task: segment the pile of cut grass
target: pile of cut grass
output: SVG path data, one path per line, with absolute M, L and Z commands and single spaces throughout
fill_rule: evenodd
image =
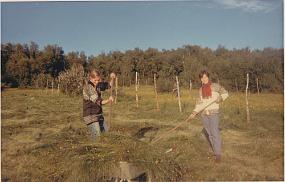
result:
M 77 181 L 105 181 L 112 178 L 119 170 L 119 163 L 122 161 L 130 163 L 144 170 L 151 179 L 155 181 L 181 181 L 184 171 L 182 166 L 172 158 L 168 156 L 162 148 L 152 146 L 148 143 L 143 142 L 134 137 L 123 135 L 117 132 L 108 133 L 103 135 L 94 142 L 94 141 L 84 139 L 85 131 L 82 131 L 82 134 L 71 127 L 64 128 L 58 133 L 42 139 L 41 144 L 38 144 L 20 151 L 14 155 L 26 157 L 32 162 L 24 164 L 23 162 L 18 174 L 19 179 L 25 179 L 28 175 L 30 179 L 56 180 Z M 42 161 L 38 159 L 46 159 Z

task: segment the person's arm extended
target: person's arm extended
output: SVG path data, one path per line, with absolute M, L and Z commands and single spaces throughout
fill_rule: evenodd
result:
M 94 88 L 90 85 L 87 85 L 86 88 L 83 89 L 83 97 L 85 100 L 89 100 L 93 102 L 93 103 L 97 103 L 96 102 L 98 98 L 98 95 Z
M 108 99 L 102 101 L 102 105 L 104 105 L 114 101 L 114 99 L 111 95 Z
M 228 98 L 229 95 L 227 90 L 225 90 L 225 88 L 221 86 L 220 85 L 219 91 L 220 95 L 217 100 L 217 102 L 223 101 Z
M 213 94 L 211 98 L 205 100 L 205 99 L 202 101 L 196 104 L 195 109 L 194 108 L 193 112 L 198 113 L 205 109 L 206 108 L 213 103 L 216 102 L 219 97 L 219 95 L 217 94 Z
M 204 98 L 204 101 L 201 97 L 201 93 L 200 96 L 200 100 L 196 105 L 190 116 L 188 118 L 189 120 L 194 118 L 198 113 L 202 111 L 209 106 L 215 102 L 216 102 L 219 97 L 219 94 L 213 94 L 211 98 L 206 100 Z

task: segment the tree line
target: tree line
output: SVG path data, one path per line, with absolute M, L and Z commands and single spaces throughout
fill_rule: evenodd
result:
M 211 79 L 215 82 L 219 82 L 229 90 L 237 90 L 244 91 L 246 84 L 246 74 L 249 73 L 250 77 L 249 87 L 252 92 L 257 91 L 256 79 L 258 79 L 260 90 L 270 92 L 283 92 L 284 57 L 283 52 L 283 48 L 268 48 L 252 50 L 248 47 L 239 49 L 230 50 L 220 45 L 217 49 L 204 48 L 196 45 L 185 45 L 179 48 L 170 50 L 150 48 L 144 50 L 136 48 L 122 52 L 120 51 L 111 51 L 107 53 L 102 53 L 97 56 L 92 55 L 87 57 L 84 52 L 71 52 L 65 53 L 62 47 L 55 45 L 47 45 L 41 51 L 35 41 L 28 44 L 22 44 L 18 43 L 14 44 L 10 43 L 1 44 L 1 82 L 12 87 L 33 87 L 45 84 L 47 79 L 51 79 L 58 80 L 58 76 L 62 73 L 72 68 L 78 66 L 82 67 L 85 72 L 92 67 L 98 69 L 105 78 L 112 72 L 118 73 L 120 85 L 127 86 L 135 83 L 135 73 L 138 72 L 140 84 L 153 84 L 153 74 L 157 75 L 158 86 L 169 92 L 174 87 L 175 79 L 175 75 L 179 76 L 181 87 L 189 87 L 190 79 L 194 88 L 200 86 L 198 74 L 201 70 L 206 69 L 210 72 Z

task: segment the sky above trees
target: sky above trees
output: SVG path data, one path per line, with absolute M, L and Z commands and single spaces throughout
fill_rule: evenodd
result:
M 1 3 L 2 29 L 1 33 L 2 43 L 28 43 L 32 41 L 36 42 L 41 49 L 48 44 L 57 44 L 63 47 L 65 52 L 76 51 L 84 51 L 88 56 L 92 54 L 96 56 L 102 52 L 117 51 L 125 51 L 137 47 L 145 50 L 150 47 L 161 49 L 175 49 L 184 45 L 190 44 L 215 49 L 220 45 L 224 46 L 229 49 L 238 48 L 263 49 L 264 47 L 283 48 L 283 0 L 277 0 L 268 1 L 254 0 L 247 1 L 241 0 L 210 0 L 208 1 L 182 1 L 178 2 L 174 1 L 169 2 L 165 1 L 119 2 L 25 2 Z

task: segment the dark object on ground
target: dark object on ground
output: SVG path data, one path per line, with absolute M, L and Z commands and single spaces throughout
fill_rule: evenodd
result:
M 145 137 L 145 133 L 149 132 L 150 131 L 156 131 L 159 129 L 155 127 L 153 127 L 149 126 L 151 127 L 147 127 L 141 128 L 137 133 L 136 132 L 134 136 L 140 139 L 144 137 Z

